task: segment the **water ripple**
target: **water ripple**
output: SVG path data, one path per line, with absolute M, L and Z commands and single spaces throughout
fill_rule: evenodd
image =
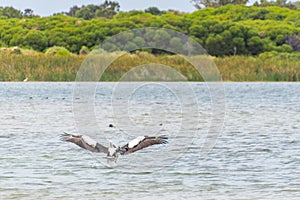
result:
M 147 149 L 130 156 L 119 157 L 118 165 L 112 168 L 103 165 L 105 155 L 93 154 L 83 150 L 72 144 L 64 143 L 59 140 L 59 134 L 67 130 L 75 133 L 72 101 L 73 83 L 0 83 L 1 120 L 0 141 L 0 199 L 128 199 L 291 199 L 300 199 L 300 156 L 300 136 L 299 132 L 300 106 L 299 83 L 224 83 L 226 94 L 226 112 L 225 127 L 214 148 L 206 157 L 200 157 L 204 137 L 210 126 L 211 115 L 210 98 L 206 87 L 201 83 L 190 83 L 196 92 L 200 107 L 200 113 L 193 113 L 194 118 L 200 116 L 199 123 L 192 130 L 183 127 L 186 134 L 170 137 L 170 144 L 179 140 L 190 141 L 187 148 L 184 144 L 178 144 L 177 148 L 162 153 L 160 148 Z M 134 112 L 132 117 L 147 128 L 161 127 L 151 123 L 151 106 L 166 106 L 172 112 L 161 126 L 163 132 L 167 134 L 180 129 L 182 117 L 178 102 L 174 102 L 174 96 L 140 92 L 132 99 Z M 117 143 L 123 144 L 128 139 L 121 130 L 108 128 L 108 124 L 113 122 L 110 96 L 114 87 L 114 83 L 103 83 L 98 89 L 95 111 L 99 125 L 104 133 Z M 169 162 L 169 158 L 178 154 L 175 161 Z M 145 166 L 144 160 L 150 161 L 152 165 Z M 195 123 L 192 119 L 187 123 Z M 189 134 L 195 130 L 197 134 Z

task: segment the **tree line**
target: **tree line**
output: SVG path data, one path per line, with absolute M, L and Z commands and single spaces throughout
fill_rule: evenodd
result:
M 215 8 L 204 8 L 192 13 L 183 13 L 171 10 L 165 11 L 161 11 L 155 7 L 151 7 L 143 11 L 138 11 L 120 12 L 118 4 L 113 4 L 107 0 L 106 3 L 94 7 L 92 6 L 72 7 L 68 13 L 58 13 L 49 17 L 42 17 L 36 16 L 30 8 L 25 12 L 19 12 L 15 9 L 6 9 L 5 12 L 12 11 L 10 15 L 2 15 L 3 8 L 0 9 L 0 47 L 4 47 L 19 46 L 41 52 L 45 52 L 49 47 L 58 46 L 64 47 L 74 53 L 79 53 L 82 48 L 88 49 L 92 49 L 108 38 L 123 31 L 144 27 L 158 27 L 170 29 L 178 31 L 188 35 L 198 42 L 207 50 L 210 55 L 218 56 L 237 55 L 257 55 L 263 52 L 275 51 L 276 52 L 287 52 L 300 51 L 300 10 L 295 10 L 273 6 L 263 7 L 259 6 L 227 5 Z M 162 30 L 152 33 L 153 42 L 163 41 L 171 46 L 177 46 L 181 44 L 180 41 Z M 130 38 L 133 36 L 127 35 L 130 42 L 131 48 L 138 47 L 145 42 L 144 38 Z M 106 50 L 119 50 L 118 45 L 111 43 L 106 46 Z M 104 11 L 108 14 L 103 15 Z
M 233 5 L 245 5 L 250 2 L 248 1 L 250 0 L 191 0 L 191 1 L 196 8 L 200 9 L 204 7 L 218 7 L 230 4 Z M 297 2 L 293 2 L 285 0 L 261 0 L 259 1 L 255 1 L 253 5 L 256 6 L 266 7 L 267 6 L 274 6 L 285 7 L 291 9 L 295 9 L 299 8 L 299 1 Z

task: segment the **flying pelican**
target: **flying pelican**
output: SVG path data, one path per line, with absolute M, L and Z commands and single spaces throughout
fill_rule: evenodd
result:
M 92 152 L 98 152 L 107 154 L 107 158 L 115 158 L 119 155 L 118 154 L 122 155 L 126 155 L 142 149 L 148 147 L 152 145 L 161 144 L 166 144 L 168 138 L 165 136 L 152 137 L 146 136 L 139 136 L 134 139 L 126 144 L 126 145 L 119 147 L 115 146 L 112 142 L 109 142 L 109 147 L 106 147 L 102 145 L 93 139 L 88 136 L 84 135 L 75 135 L 64 132 L 65 133 L 61 135 L 61 140 L 64 141 L 73 143 L 83 148 Z

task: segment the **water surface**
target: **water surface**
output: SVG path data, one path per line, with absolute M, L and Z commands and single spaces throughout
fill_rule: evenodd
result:
M 78 124 L 74 121 L 73 102 L 73 83 L 0 83 L 0 191 L 0 199 L 155 199 L 300 199 L 300 94 L 300 83 L 224 83 L 226 99 L 226 113 L 223 130 L 211 152 L 205 157 L 200 157 L 201 143 L 211 124 L 211 102 L 208 90 L 204 83 L 189 83 L 196 93 L 199 109 L 196 113 L 190 113 L 189 125 L 195 123 L 194 118 L 199 119 L 197 124 L 188 127 L 185 141 L 194 140 L 187 145 L 178 146 L 186 151 L 177 151 L 171 148 L 178 138 L 175 133 L 179 130 L 183 111 L 175 96 L 154 85 L 135 93 L 129 101 L 124 101 L 130 108 L 129 118 L 135 122 L 139 131 L 144 129 L 163 132 L 169 136 L 169 145 L 149 148 L 126 157 L 120 157 L 116 167 L 106 167 L 104 155 L 92 154 L 72 144 L 60 142 L 59 137 L 63 130 L 76 133 Z M 95 97 L 95 115 L 101 134 L 97 139 L 106 144 L 105 137 L 119 144 L 125 144 L 131 137 L 125 131 L 133 131 L 134 127 L 124 127 L 122 131 L 118 128 L 109 128 L 108 124 L 117 122 L 113 109 L 123 108 L 122 103 L 112 106 L 111 97 L 115 83 L 104 83 L 98 85 Z M 153 115 L 156 111 L 158 115 L 164 115 L 163 125 Z M 164 112 L 159 112 L 159 108 L 164 109 Z M 147 164 L 141 161 L 147 160 Z

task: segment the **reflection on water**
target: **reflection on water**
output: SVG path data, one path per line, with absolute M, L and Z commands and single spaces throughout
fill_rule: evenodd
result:
M 191 83 L 192 88 L 196 91 L 200 112 L 190 114 L 200 118 L 195 130 L 186 130 L 186 136 L 172 134 L 180 129 L 181 115 L 180 105 L 171 95 L 167 95 L 163 90 L 157 90 L 155 94 L 137 91 L 130 101 L 130 118 L 140 127 L 158 129 L 169 136 L 169 146 L 149 148 L 131 155 L 118 158 L 118 166 L 110 168 L 102 164 L 106 155 L 89 153 L 72 144 L 60 142 L 59 137 L 62 131 L 77 132 L 72 109 L 73 83 L 0 83 L 0 106 L 0 199 L 75 199 L 154 199 L 226 199 L 300 199 L 300 193 L 300 126 L 300 83 L 224 83 L 226 98 L 226 115 L 224 123 L 224 129 L 215 146 L 208 156 L 200 158 L 199 153 L 202 141 L 210 126 L 211 112 L 209 94 L 204 83 Z M 107 125 L 116 121 L 111 105 L 111 97 L 114 83 L 103 83 L 97 88 L 95 112 L 102 135 L 97 138 L 107 145 L 109 139 L 120 145 L 131 139 L 129 135 L 117 128 L 111 128 Z M 181 137 L 186 137 L 186 141 L 193 140 L 189 145 L 178 146 L 179 152 L 169 147 Z M 157 113 L 165 116 L 163 124 L 157 123 L 152 117 L 158 107 L 166 111 Z M 168 158 L 173 158 L 178 153 L 177 160 L 168 161 Z M 196 130 L 196 134 L 188 134 Z

